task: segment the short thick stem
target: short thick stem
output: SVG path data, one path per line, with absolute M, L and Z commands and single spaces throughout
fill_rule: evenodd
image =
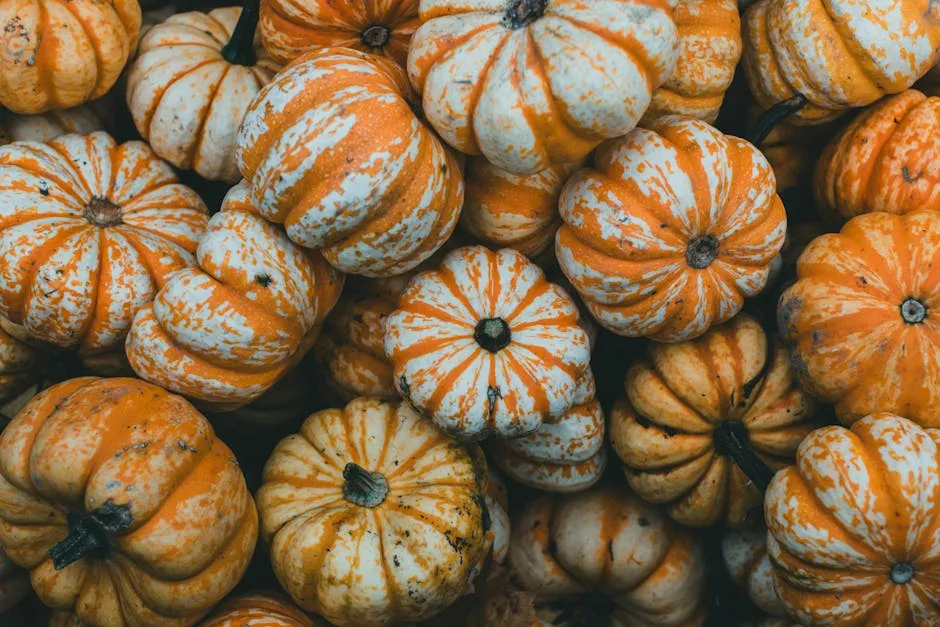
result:
M 704 235 L 693 240 L 688 246 L 686 250 L 686 259 L 689 266 L 695 269 L 706 269 L 718 257 L 720 245 L 718 239 L 711 235 Z
M 70 513 L 68 517 L 68 536 L 49 550 L 49 555 L 52 560 L 55 570 L 60 570 L 84 558 L 100 558 L 105 556 L 111 548 L 110 535 L 122 533 L 128 529 L 133 519 L 128 505 L 116 505 L 109 500 L 103 507 L 90 512 Z
M 763 113 L 753 126 L 746 139 L 755 146 L 759 146 L 779 123 L 805 107 L 808 102 L 806 98 L 802 95 L 797 95 L 787 100 L 779 102 Z
M 511 29 L 518 29 L 526 26 L 543 16 L 545 12 L 548 0 L 510 0 L 503 15 L 502 20 L 503 25 Z
M 348 502 L 362 507 L 373 508 L 383 503 L 388 495 L 389 488 L 387 480 L 381 473 L 368 471 L 355 463 L 350 462 L 344 467 L 343 474 L 344 481 L 343 490 L 344 497 Z
M 83 217 L 91 224 L 101 228 L 105 228 L 122 224 L 123 220 L 120 208 L 109 200 L 105 198 L 96 198 L 91 199 L 84 208 L 83 213 Z
M 776 472 L 759 458 L 750 446 L 746 427 L 738 421 L 728 421 L 720 424 L 714 431 L 714 440 L 716 449 L 719 454 L 728 456 L 758 489 L 761 493 L 765 492 Z
M 382 25 L 373 25 L 362 31 L 361 40 L 363 44 L 371 48 L 379 49 L 384 47 L 389 42 L 391 35 L 391 31 L 389 27 Z
M 511 340 L 511 331 L 508 324 L 501 318 L 498 317 L 494 318 L 486 318 L 479 321 L 474 331 L 474 339 L 480 346 L 489 352 L 495 353 L 501 350 L 510 344 Z
M 906 584 L 914 578 L 915 570 L 912 564 L 904 562 L 895 564 L 891 567 L 890 574 L 891 581 L 896 584 L 901 585 Z
M 222 48 L 221 55 L 227 62 L 238 65 L 251 66 L 257 62 L 254 46 L 255 33 L 259 17 L 260 0 L 246 0 L 236 26 L 228 43 Z
M 900 309 L 901 316 L 904 322 L 908 324 L 919 324 L 923 323 L 927 316 L 928 311 L 926 305 L 919 300 L 913 297 L 909 297 L 901 304 Z

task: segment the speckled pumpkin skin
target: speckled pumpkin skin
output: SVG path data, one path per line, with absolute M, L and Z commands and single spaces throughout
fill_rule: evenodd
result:
M 589 595 L 609 596 L 614 606 L 608 624 L 618 627 L 698 627 L 704 625 L 706 616 L 705 585 L 705 562 L 701 547 L 690 532 L 679 529 L 658 510 L 622 489 L 596 487 L 580 494 L 561 496 L 547 495 L 538 497 L 526 504 L 513 522 L 510 563 L 522 587 L 536 593 L 536 605 L 568 601 Z
M 722 554 L 726 568 L 737 585 L 762 612 L 775 617 L 787 617 L 786 610 L 775 591 L 773 583 L 773 568 L 767 550 L 767 530 L 760 515 L 756 521 L 741 529 L 727 532 L 722 539 Z
M 339 297 L 343 282 L 342 275 L 329 266 L 317 252 L 300 248 L 288 239 L 281 227 L 266 221 L 253 203 L 247 185 L 242 183 L 228 192 L 221 211 L 212 218 L 196 253 L 198 266 L 174 274 L 156 296 L 153 303 L 138 310 L 126 344 L 127 357 L 138 375 L 167 389 L 210 404 L 214 410 L 232 410 L 258 398 L 304 355 L 315 342 L 323 321 Z
M 940 370 L 936 358 L 940 343 L 936 330 L 940 321 L 940 258 L 940 212 L 921 210 L 899 216 L 883 213 L 866 214 L 849 221 L 839 233 L 825 234 L 812 241 L 797 261 L 797 282 L 781 295 L 778 310 L 778 328 L 789 347 L 794 368 L 806 390 L 834 406 L 839 419 L 847 424 L 876 411 L 891 411 L 929 427 L 940 427 Z M 903 305 L 915 301 L 923 306 L 923 320 L 917 323 L 905 322 Z
M 498 167 L 519 174 L 531 174 L 560 163 L 569 163 L 584 158 L 604 139 L 622 135 L 634 128 L 650 104 L 652 92 L 671 75 L 677 56 L 677 29 L 673 19 L 674 0 L 612 0 L 604 3 L 584 0 L 553 0 L 549 2 L 513 3 L 503 0 L 423 0 L 420 9 L 422 25 L 413 37 L 408 62 L 409 77 L 423 97 L 423 109 L 429 121 L 448 143 L 466 154 L 481 154 Z M 525 7 L 543 5 L 544 14 L 521 18 Z
M 637 129 L 622 138 L 606 143 L 594 155 L 595 166 L 575 173 L 566 184 L 559 201 L 563 224 L 556 237 L 556 253 L 560 266 L 601 325 L 618 334 L 631 337 L 645 336 L 672 343 L 699 337 L 712 326 L 728 320 L 742 309 L 744 298 L 758 294 L 767 282 L 771 263 L 783 246 L 786 230 L 786 214 L 776 191 L 773 172 L 763 155 L 748 142 L 723 134 L 700 120 L 668 115 L 646 129 Z M 714 243 L 711 260 L 693 265 L 689 252 L 703 242 Z
M 260 36 L 265 47 L 274 58 L 283 63 L 291 61 L 308 51 L 331 47 L 346 47 L 373 54 L 389 57 L 401 66 L 405 66 L 409 43 L 418 23 L 418 0 L 370 0 L 366 3 L 359 0 L 262 0 L 259 27 Z M 376 26 L 386 28 L 387 41 L 381 46 L 369 45 L 366 30 Z
M 886 627 L 933 626 L 940 612 L 940 572 L 936 539 L 940 520 L 935 513 L 940 491 L 939 431 L 921 429 L 914 422 L 881 412 L 857 421 L 850 429 L 833 426 L 818 430 L 805 439 L 798 452 L 796 464 L 777 474 L 766 493 L 765 512 L 769 532 L 767 546 L 774 568 L 774 584 L 783 604 L 793 617 L 806 624 L 851 625 L 877 625 Z
M 51 111 L 45 114 L 29 115 L 18 115 L 0 109 L 0 146 L 16 141 L 25 141 L 46 142 L 62 135 L 73 133 L 85 134 L 105 129 L 105 125 L 92 107 L 84 105 L 70 109 Z
M 286 600 L 274 595 L 251 593 L 228 599 L 209 617 L 200 623 L 199 627 L 330 627 L 323 621 L 313 619 Z
M 393 276 L 414 268 L 443 245 L 455 228 L 463 200 L 463 182 L 460 162 L 412 112 L 413 95 L 403 70 L 389 59 L 338 47 L 305 54 L 280 73 L 252 102 L 238 135 L 236 157 L 239 168 L 251 185 L 255 201 L 265 218 L 283 224 L 289 237 L 302 246 L 321 250 L 326 260 L 343 272 L 373 276 Z
M 262 521 L 262 536 L 270 546 L 275 575 L 297 604 L 342 627 L 378 627 L 409 620 L 420 620 L 444 609 L 462 594 L 485 556 L 484 500 L 485 470 L 480 452 L 462 447 L 403 403 L 387 403 L 374 399 L 356 399 L 344 408 L 321 411 L 308 418 L 297 435 L 289 436 L 278 445 L 265 466 L 264 483 L 256 495 Z M 344 497 L 344 470 L 350 462 L 384 477 L 389 489 L 383 501 L 374 507 L 355 504 Z
M 207 209 L 197 193 L 180 184 L 169 165 L 159 160 L 143 142 L 116 143 L 107 133 L 97 132 L 87 135 L 66 135 L 44 144 L 25 142 L 0 147 L 0 315 L 24 327 L 32 337 L 63 347 L 75 347 L 88 352 L 101 352 L 121 346 L 136 310 L 150 301 L 171 273 L 194 264 L 193 254 L 208 220 Z
M 934 64 L 934 51 L 940 42 L 940 3 L 931 0 L 760 0 L 744 13 L 742 33 L 744 42 L 743 65 L 751 92 L 764 109 L 798 95 L 804 96 L 809 103 L 792 116 L 794 123 L 813 124 L 833 119 L 849 108 L 865 106 L 889 94 L 898 93 L 908 88 Z
M 28 571 L 21 568 L 9 559 L 0 548 L 0 616 L 18 604 L 28 595 L 31 589 Z
M 88 377 L 69 380 L 42 392 L 30 402 L 0 435 L 0 544 L 14 562 L 30 570 L 33 588 L 46 605 L 58 611 L 71 611 L 86 625 L 176 627 L 193 625 L 227 594 L 243 575 L 254 550 L 258 527 L 256 509 L 231 451 L 216 438 L 208 421 L 183 399 L 138 379 L 100 379 Z M 56 572 L 47 552 L 67 535 L 66 513 L 96 511 L 108 503 L 129 508 L 130 523 L 121 533 L 107 534 L 113 548 L 104 558 L 85 557 Z
M 136 0 L 38 0 L 34 2 L 11 0 L 0 6 L 0 105 L 16 113 L 31 114 L 73 107 L 103 96 L 116 82 L 137 42 L 141 19 L 141 8 Z

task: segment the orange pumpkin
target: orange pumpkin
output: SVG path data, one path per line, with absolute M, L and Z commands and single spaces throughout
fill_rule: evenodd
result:
M 825 234 L 812 241 L 797 261 L 797 282 L 781 295 L 778 311 L 778 327 L 789 348 L 794 369 L 807 391 L 834 405 L 838 417 L 847 424 L 874 411 L 890 411 L 909 418 L 927 427 L 940 427 L 940 366 L 937 362 L 940 340 L 934 330 L 940 315 L 940 277 L 936 273 L 940 236 L 940 213 L 922 209 L 902 216 L 880 213 L 861 215 L 848 222 L 838 234 Z
M 774 569 L 774 586 L 785 608 L 797 621 L 812 625 L 901 627 L 934 625 L 940 613 L 940 572 L 936 541 L 940 519 L 936 515 L 937 496 L 940 492 L 939 431 L 922 429 L 910 420 L 880 412 L 855 422 L 851 429 L 835 426 L 819 429 L 805 439 L 798 452 L 796 464 L 778 473 L 768 489 L 764 508 L 769 532 L 767 546 Z
M 388 0 L 363 2 L 359 0 L 261 0 L 260 33 L 264 46 L 274 58 L 283 63 L 291 61 L 308 51 L 330 47 L 345 47 L 389 57 L 404 67 L 410 40 L 418 24 L 418 0 Z
M 329 627 L 324 621 L 315 621 L 289 602 L 278 595 L 251 593 L 228 599 L 215 610 L 212 615 L 200 623 L 199 627 Z
M 775 617 L 787 617 L 786 611 L 774 588 L 773 579 L 773 568 L 767 550 L 767 531 L 761 516 L 742 529 L 727 532 L 722 539 L 722 554 L 727 570 L 740 588 L 746 592 L 749 598 L 762 612 Z
M 170 166 L 158 159 L 144 142 L 130 142 L 119 145 L 103 131 L 85 135 L 64 135 L 45 144 L 21 141 L 0 148 L 0 315 L 24 327 L 31 337 L 63 347 L 74 347 L 86 352 L 102 352 L 122 345 L 136 310 L 150 301 L 172 272 L 193 265 L 193 254 L 208 220 L 206 206 L 195 192 L 179 183 Z
M 737 314 L 745 298 L 758 294 L 767 282 L 771 263 L 783 246 L 786 230 L 786 214 L 776 192 L 772 170 L 760 152 L 745 141 L 725 135 L 700 120 L 670 116 L 602 146 L 595 155 L 595 167 L 574 173 L 562 192 L 559 209 L 564 223 L 557 235 L 556 252 L 560 266 L 601 325 L 621 335 L 673 342 L 691 339 Z
M 138 375 L 167 389 L 210 404 L 214 410 L 230 410 L 244 405 L 259 397 L 304 356 L 315 341 L 324 319 L 337 300 L 344 280 L 317 252 L 304 250 L 291 242 L 280 227 L 265 220 L 253 203 L 246 183 L 232 188 L 224 200 L 222 210 L 212 218 L 196 253 L 199 266 L 175 273 L 158 292 L 153 303 L 139 309 L 126 342 L 127 357 Z
M 22 569 L 8 558 L 0 548 L 0 616 L 17 605 L 28 595 L 31 589 L 28 571 Z
M 183 399 L 136 379 L 87 377 L 70 380 L 46 390 L 31 401 L 0 435 L 0 544 L 12 561 L 30 570 L 32 586 L 42 601 L 54 610 L 74 612 L 78 620 L 91 625 L 127 625 L 174 626 L 194 624 L 227 594 L 243 575 L 254 550 L 258 527 L 256 509 L 231 451 L 214 434 L 208 421 Z
M 38 0 L 34 2 L 4 2 L 0 9 L 0 105 L 16 113 L 31 114 L 73 107 L 103 96 L 116 82 L 137 42 L 141 19 L 141 8 L 136 0 Z
M 340 47 L 305 54 L 280 73 L 252 102 L 238 135 L 236 157 L 239 168 L 251 185 L 256 204 L 267 219 L 283 224 L 289 237 L 302 246 L 321 250 L 327 261 L 344 272 L 374 276 L 394 276 L 415 267 L 442 246 L 455 228 L 463 198 L 462 172 L 458 160 L 415 115 L 413 97 L 403 70 L 388 59 Z
M 0 146 L 16 141 L 27 141 L 46 142 L 62 135 L 72 133 L 89 133 L 106 128 L 103 122 L 93 107 L 84 105 L 70 109 L 52 111 L 39 115 L 18 115 L 0 109 Z

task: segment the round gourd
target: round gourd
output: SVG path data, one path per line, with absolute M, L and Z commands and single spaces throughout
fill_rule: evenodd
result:
M 722 539 L 722 554 L 726 568 L 740 589 L 746 592 L 750 600 L 763 612 L 774 617 L 786 617 L 787 613 L 774 588 L 773 579 L 773 568 L 767 552 L 767 531 L 762 518 L 740 529 L 727 532 Z
M 556 252 L 560 266 L 601 325 L 618 334 L 632 337 L 647 336 L 660 341 L 675 342 L 694 338 L 738 313 L 745 298 L 758 294 L 766 283 L 772 261 L 782 249 L 786 231 L 786 214 L 776 191 L 772 169 L 757 149 L 743 140 L 725 135 L 700 120 L 668 115 L 645 129 L 637 129 L 622 138 L 604 144 L 595 155 L 595 168 L 579 170 L 569 179 L 560 198 L 560 213 L 564 223 L 556 237 Z
M 70 109 L 51 111 L 47 113 L 38 115 L 19 115 L 0 110 L 0 146 L 17 141 L 27 141 L 46 142 L 62 135 L 73 133 L 85 134 L 104 129 L 104 124 L 98 115 L 92 107 L 84 105 Z
M 0 7 L 0 105 L 16 113 L 33 114 L 74 107 L 103 96 L 116 82 L 137 42 L 141 19 L 141 8 L 136 0 L 37 0 L 33 2 L 4 2 Z
M 283 63 L 291 61 L 308 51 L 335 46 L 351 48 L 364 52 L 389 57 L 401 66 L 405 65 L 410 40 L 418 24 L 418 0 L 389 0 L 364 2 L 356 0 L 261 0 L 260 34 L 265 47 L 274 58 Z
M 936 359 L 940 346 L 940 339 L 933 329 L 940 315 L 940 278 L 931 268 L 940 267 L 937 257 L 940 238 L 940 212 L 922 209 L 902 216 L 880 213 L 861 215 L 848 222 L 839 233 L 825 234 L 812 241 L 797 262 L 797 282 L 781 295 L 778 310 L 778 327 L 789 348 L 794 369 L 805 389 L 828 403 L 832 403 L 840 420 L 847 424 L 876 411 L 890 411 L 914 420 L 925 427 L 940 427 L 940 368 Z
M 171 273 L 193 265 L 195 248 L 208 220 L 206 205 L 195 192 L 179 183 L 170 166 L 157 158 L 146 144 L 134 141 L 119 145 L 103 131 L 85 135 L 69 134 L 45 143 L 19 142 L 0 147 L 0 315 L 24 327 L 31 337 L 66 348 L 74 347 L 86 352 L 102 352 L 122 345 L 136 310 L 151 301 Z
M 705 596 L 705 561 L 701 547 L 690 532 L 677 528 L 658 510 L 622 489 L 596 487 L 586 492 L 565 496 L 543 495 L 527 503 L 514 521 L 510 549 L 510 563 L 521 586 L 535 594 L 542 625 L 640 625 L 654 627 L 699 627 L 704 625 L 707 612 Z M 568 623 L 563 622 L 559 614 L 570 617 Z
M 127 79 L 127 103 L 137 129 L 158 155 L 181 169 L 191 169 L 206 179 L 236 184 L 241 177 L 235 163 L 234 153 L 236 133 L 252 100 L 277 71 L 278 66 L 253 39 L 258 9 L 250 4 L 241 19 L 242 9 L 238 7 L 218 8 L 207 13 L 193 12 L 176 14 L 149 30 L 141 41 L 137 58 L 131 67 Z
M 31 590 L 29 575 L 27 571 L 21 568 L 9 559 L 0 548 L 0 616 L 17 605 L 28 595 Z
M 487 516 L 484 505 L 485 471 L 479 451 L 462 447 L 403 403 L 387 403 L 374 399 L 355 399 L 343 409 L 324 410 L 310 416 L 297 435 L 288 436 L 275 448 L 264 469 L 264 482 L 257 494 L 264 540 L 269 544 L 275 575 L 297 604 L 340 626 L 371 627 L 424 618 L 439 612 L 458 598 L 484 558 Z
M 465 153 L 485 156 L 492 164 L 516 174 L 532 174 L 556 164 L 574 162 L 587 156 L 602 140 L 626 134 L 634 128 L 650 104 L 652 92 L 671 75 L 677 59 L 677 27 L 673 20 L 673 3 L 660 0 L 611 0 L 604 2 L 563 2 L 544 0 L 490 0 L 482 3 L 457 0 L 427 0 L 421 4 L 421 27 L 414 33 L 407 68 L 413 85 L 422 93 L 424 114 L 446 142 Z
M 862 418 L 849 429 L 833 425 L 815 431 L 802 442 L 794 465 L 777 474 L 767 492 L 764 510 L 769 532 L 766 545 L 774 568 L 774 586 L 785 608 L 797 621 L 812 625 L 877 625 L 881 627 L 928 626 L 940 615 L 940 567 L 936 559 L 936 536 L 940 522 L 935 511 L 940 490 L 940 460 L 938 456 L 939 431 L 922 429 L 913 422 L 884 412 Z
M 174 274 L 156 295 L 153 303 L 139 309 L 126 342 L 127 357 L 136 374 L 167 389 L 207 403 L 216 411 L 236 409 L 259 397 L 303 357 L 316 340 L 323 321 L 339 297 L 343 277 L 325 262 L 318 252 L 301 249 L 287 238 L 282 228 L 265 220 L 253 203 L 246 183 L 232 188 L 224 200 L 222 210 L 212 218 L 196 252 L 198 266 Z
M 479 246 L 460 248 L 448 254 L 438 270 L 421 273 L 411 281 L 399 301 L 398 308 L 386 319 L 385 352 L 393 366 L 394 381 L 403 397 L 443 429 L 462 438 L 482 438 L 492 434 L 513 438 L 534 431 L 541 423 L 559 418 L 575 405 L 580 380 L 589 367 L 590 347 L 588 335 L 578 324 L 579 311 L 573 300 L 563 289 L 547 281 L 542 270 L 517 251 L 507 248 L 496 253 Z
M 614 449 L 623 461 L 627 482 L 643 499 L 663 504 L 671 517 L 688 526 L 706 526 L 719 522 L 738 527 L 753 508 L 760 506 L 761 492 L 775 469 L 790 463 L 800 442 L 816 425 L 812 420 L 813 403 L 796 383 L 785 349 L 778 342 L 770 339 L 757 321 L 744 313 L 695 340 L 674 344 L 649 344 L 645 356 L 630 365 L 625 378 L 626 398 L 619 399 L 611 411 L 609 430 Z
M 324 621 L 314 620 L 288 601 L 273 594 L 250 593 L 228 599 L 217 608 L 212 615 L 200 623 L 199 627 L 329 627 Z
M 255 546 L 258 527 L 256 509 L 231 451 L 215 436 L 208 421 L 186 401 L 138 379 L 84 377 L 58 384 L 35 397 L 0 435 L 0 545 L 15 563 L 30 570 L 32 586 L 45 605 L 75 614 L 77 619 L 89 625 L 124 625 L 175 626 L 195 624 L 233 588 L 245 572 Z

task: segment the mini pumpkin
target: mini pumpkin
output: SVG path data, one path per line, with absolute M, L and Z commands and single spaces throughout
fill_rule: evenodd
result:
M 577 171 L 567 182 L 560 199 L 560 212 L 564 223 L 556 237 L 556 252 L 560 266 L 601 325 L 618 334 L 632 337 L 647 336 L 660 341 L 676 342 L 701 336 L 712 326 L 728 320 L 742 309 L 744 298 L 758 294 L 767 282 L 771 263 L 783 246 L 786 230 L 786 214 L 776 191 L 772 169 L 757 149 L 743 140 L 725 135 L 700 120 L 668 115 L 650 126 L 603 145 L 595 155 L 595 168 Z
M 231 451 L 216 438 L 208 421 L 183 399 L 138 379 L 85 377 L 70 380 L 43 391 L 27 405 L 0 435 L 0 544 L 14 562 L 30 571 L 32 586 L 44 604 L 58 611 L 73 611 L 77 620 L 90 625 L 130 625 L 173 626 L 194 624 L 227 594 L 243 575 L 254 550 L 258 527 L 256 509 Z
M 775 469 L 790 463 L 801 440 L 817 425 L 812 421 L 813 404 L 796 383 L 785 349 L 777 341 L 770 338 L 755 318 L 742 314 L 695 340 L 674 344 L 649 344 L 646 355 L 630 365 L 625 378 L 626 397 L 619 400 L 611 411 L 609 430 L 614 449 L 623 461 L 627 482 L 642 498 L 665 505 L 668 514 L 684 525 L 705 526 L 720 522 L 739 527 L 753 508 L 760 506 L 761 492 Z
M 304 250 L 290 241 L 280 226 L 266 221 L 252 202 L 248 186 L 242 182 L 227 193 L 222 210 L 212 218 L 196 252 L 198 266 L 175 273 L 155 296 L 153 303 L 139 309 L 125 344 L 128 360 L 138 375 L 167 389 L 200 400 L 216 410 L 232 410 L 258 398 L 303 357 L 315 341 L 324 319 L 337 300 L 343 283 L 342 276 L 327 264 L 317 252 Z
M 677 528 L 658 510 L 622 489 L 596 487 L 586 492 L 566 496 L 543 495 L 527 503 L 514 521 L 509 560 L 522 587 L 536 595 L 535 602 L 543 625 L 641 625 L 653 627 L 695 627 L 704 625 L 707 611 L 705 597 L 705 561 L 701 547 L 690 532 Z
M 787 613 L 774 588 L 773 579 L 773 568 L 767 552 L 767 531 L 761 517 L 740 529 L 727 532 L 722 539 L 722 554 L 726 568 L 739 587 L 746 592 L 750 600 L 763 612 L 774 617 L 786 617 Z
M 29 575 L 27 571 L 21 568 L 9 559 L 0 548 L 0 616 L 20 603 L 28 595 L 31 590 Z
M 241 178 L 234 159 L 236 133 L 252 100 L 277 71 L 278 66 L 254 40 L 258 6 L 250 4 L 247 10 L 236 7 L 214 9 L 208 13 L 194 12 L 176 14 L 149 30 L 140 43 L 138 57 L 131 67 L 127 79 L 127 103 L 137 129 L 158 155 L 181 169 L 191 169 L 206 179 L 235 183 Z
M 212 615 L 203 621 L 198 627 L 329 627 L 325 622 L 313 619 L 289 602 L 278 595 L 255 593 L 249 593 L 228 599 L 215 610 Z
M 264 469 L 264 482 L 257 494 L 263 537 L 270 546 L 275 575 L 297 604 L 340 626 L 373 627 L 432 616 L 456 600 L 464 591 L 485 555 L 485 468 L 478 450 L 463 448 L 403 403 L 388 403 L 373 399 L 354 399 L 343 409 L 324 410 L 310 416 L 297 435 L 288 436 L 275 448 Z
M 74 107 L 103 96 L 116 82 L 137 42 L 141 19 L 141 8 L 136 0 L 38 0 L 34 2 L 5 2 L 0 8 L 0 105 L 16 113 L 33 114 Z
M 400 65 L 405 66 L 410 39 L 418 25 L 418 0 L 362 1 L 352 0 L 261 0 L 260 34 L 265 47 L 275 59 L 283 63 L 291 61 L 308 51 L 329 47 L 346 47 L 365 52 L 389 57 Z
M 423 109 L 429 121 L 448 143 L 464 153 L 484 155 L 494 165 L 517 174 L 532 174 L 556 164 L 574 162 L 587 156 L 603 139 L 620 136 L 632 130 L 650 105 L 652 91 L 667 80 L 677 61 L 677 27 L 673 20 L 673 4 L 655 0 L 612 0 L 604 3 L 552 2 L 545 0 L 496 0 L 485 2 L 439 0 L 421 3 L 421 25 L 413 37 L 408 62 L 409 77 L 423 99 Z
M 193 254 L 208 220 L 206 206 L 195 192 L 180 184 L 169 165 L 159 160 L 145 143 L 134 141 L 119 145 L 108 134 L 99 131 L 87 135 L 67 134 L 44 144 L 20 141 L 0 148 L 0 314 L 25 328 L 31 337 L 66 348 L 77 348 L 86 352 L 101 352 L 121 346 L 137 309 L 151 301 L 171 273 L 194 264 Z
M 940 339 L 934 331 L 940 317 L 940 279 L 931 268 L 940 267 L 938 256 L 940 237 L 940 214 L 932 210 L 920 210 L 901 216 L 884 213 L 863 214 L 849 221 L 839 233 L 825 234 L 812 241 L 797 261 L 797 282 L 781 295 L 778 310 L 778 327 L 790 350 L 792 364 L 806 390 L 833 405 L 840 420 L 847 424 L 876 411 L 891 411 L 929 427 L 940 427 L 940 367 L 936 359 L 940 346 Z
M 289 237 L 302 246 L 321 250 L 326 260 L 344 272 L 373 276 L 392 276 L 412 269 L 442 246 L 455 228 L 463 198 L 461 164 L 411 110 L 415 102 L 403 70 L 388 59 L 340 47 L 305 54 L 280 73 L 251 104 L 237 138 L 236 157 L 240 170 L 251 185 L 255 201 L 266 218 L 283 224 Z
M 561 417 L 576 404 L 579 382 L 589 368 L 590 344 L 588 335 L 578 324 L 579 311 L 572 298 L 561 288 L 545 280 L 544 272 L 520 253 L 509 248 L 494 252 L 479 246 L 460 248 L 448 254 L 438 270 L 419 274 L 409 284 L 399 301 L 398 308 L 386 319 L 385 352 L 393 366 L 394 381 L 403 397 L 445 430 L 462 438 L 481 438 L 493 433 L 505 437 L 521 436 L 538 428 L 542 423 Z
M 63 110 L 56 110 L 40 115 L 19 115 L 0 110 L 0 146 L 16 141 L 28 141 L 45 142 L 65 134 L 74 133 L 83 134 L 105 129 L 104 124 L 92 106 L 83 105 L 75 108 Z
M 925 626 L 934 624 L 940 612 L 940 570 L 935 539 L 940 523 L 934 512 L 940 488 L 940 461 L 938 447 L 940 432 L 922 429 L 913 422 L 884 412 L 862 418 L 849 429 L 833 425 L 813 432 L 800 446 L 795 465 L 779 472 L 768 489 L 764 509 L 769 532 L 766 545 L 774 568 L 774 586 L 785 608 L 797 621 L 812 625 L 877 625 L 885 627 Z

